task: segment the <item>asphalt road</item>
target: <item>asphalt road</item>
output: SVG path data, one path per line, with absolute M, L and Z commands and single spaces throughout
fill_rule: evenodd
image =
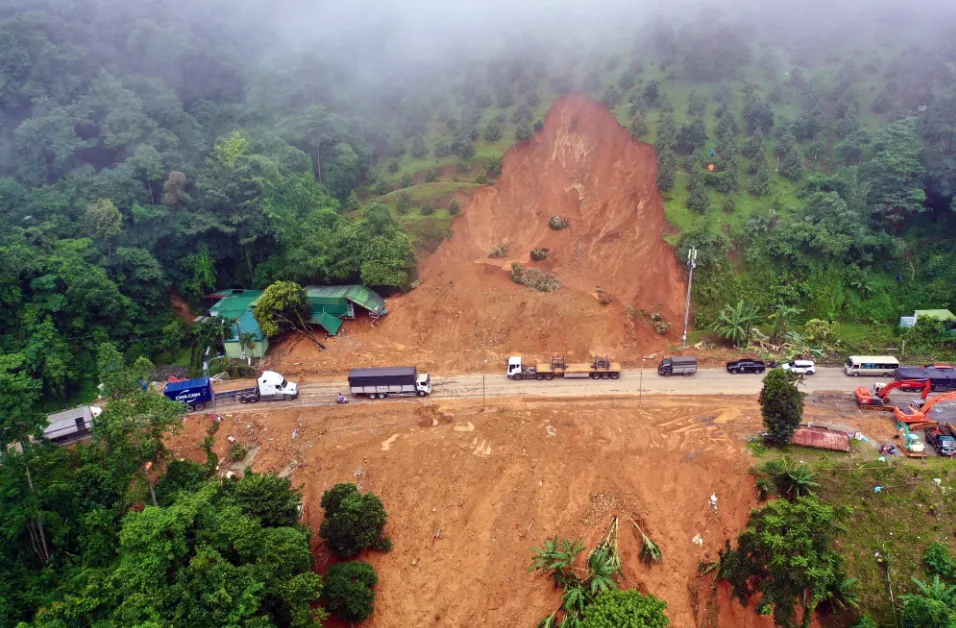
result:
M 625 370 L 618 380 L 565 379 L 557 378 L 551 381 L 528 380 L 517 382 L 509 380 L 503 373 L 476 373 L 451 376 L 432 376 L 433 390 L 432 399 L 442 400 L 505 397 L 566 397 L 639 396 L 643 394 L 702 395 L 758 395 L 762 385 L 762 376 L 755 374 L 731 374 L 722 369 L 701 369 L 693 376 L 660 377 L 653 367 L 643 370 Z M 839 391 L 852 392 L 857 386 L 868 386 L 877 381 L 890 381 L 891 378 L 858 378 L 846 376 L 840 368 L 819 368 L 815 375 L 806 377 L 800 388 L 803 392 L 826 391 Z M 289 402 L 275 402 L 268 405 L 278 407 L 331 405 L 339 392 L 347 394 L 348 386 L 343 373 L 342 381 L 301 384 L 299 400 Z M 263 409 L 266 405 L 242 406 L 236 404 L 217 408 L 222 411 Z M 350 397 L 350 403 L 377 403 L 371 400 Z

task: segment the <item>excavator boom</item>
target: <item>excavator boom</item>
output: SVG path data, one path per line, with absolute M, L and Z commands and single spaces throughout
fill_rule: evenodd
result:
M 859 406 L 863 409 L 889 410 L 891 408 L 887 406 L 887 399 L 892 391 L 898 389 L 908 390 L 917 389 L 921 389 L 921 399 L 925 400 L 932 388 L 931 380 L 900 380 L 891 382 L 883 386 L 877 390 L 875 395 L 867 387 L 860 387 L 856 389 L 855 394 Z
M 897 420 L 906 424 L 923 423 L 929 421 L 930 413 L 937 404 L 956 399 L 956 390 L 952 392 L 941 394 L 934 397 L 925 403 L 919 408 L 913 407 L 895 408 L 894 415 Z

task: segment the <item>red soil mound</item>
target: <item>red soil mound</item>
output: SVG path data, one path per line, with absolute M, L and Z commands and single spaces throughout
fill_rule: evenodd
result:
M 478 190 L 454 225 L 453 238 L 422 265 L 426 280 L 463 262 L 486 261 L 489 250 L 502 243 L 508 243 L 512 261 L 529 264 L 531 248 L 549 248 L 548 265 L 565 286 L 592 294 L 598 286 L 625 304 L 652 309 L 660 305 L 667 320 L 675 320 L 682 314 L 684 285 L 681 270 L 672 251 L 661 238 L 665 228 L 664 210 L 656 184 L 656 159 L 652 147 L 636 142 L 604 107 L 581 96 L 569 96 L 555 102 L 542 131 L 528 143 L 514 147 L 505 157 L 502 177 L 495 186 Z M 554 214 L 570 218 L 570 228 L 556 232 L 547 225 Z
M 413 360 L 422 368 L 467 371 L 509 355 L 543 356 L 564 351 L 571 358 L 581 360 L 593 353 L 608 354 L 626 363 L 662 350 L 680 333 L 685 285 L 681 267 L 662 237 L 665 227 L 663 206 L 656 184 L 656 160 L 652 147 L 635 141 L 604 107 L 581 96 L 569 96 L 556 101 L 543 128 L 530 142 L 512 148 L 504 158 L 502 176 L 495 186 L 478 189 L 454 223 L 452 237 L 421 265 L 422 287 L 389 302 L 390 314 L 373 329 L 363 322 L 346 326 L 347 337 L 330 343 L 330 350 L 319 356 L 299 350 L 275 357 L 287 374 L 322 372 L 336 363 L 341 371 L 343 347 L 352 362 L 371 365 Z M 564 286 L 555 293 L 539 293 L 509 281 L 510 263 L 535 266 L 555 274 Z M 661 312 L 673 325 L 670 340 L 655 333 L 647 319 L 630 321 L 624 307 Z M 559 232 L 548 227 L 549 219 L 556 214 L 570 219 L 570 227 Z M 508 243 L 510 258 L 489 260 L 488 251 L 502 243 Z M 551 256 L 543 262 L 530 262 L 532 248 L 548 248 Z M 607 295 L 613 298 L 611 305 L 602 305 L 599 300 Z

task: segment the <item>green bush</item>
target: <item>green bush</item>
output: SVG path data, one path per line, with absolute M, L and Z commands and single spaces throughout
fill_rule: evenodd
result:
M 301 492 L 292 488 L 290 479 L 277 477 L 274 473 L 258 474 L 249 472 L 233 486 L 232 494 L 245 514 L 259 518 L 263 525 L 271 527 L 292 526 L 297 524 L 300 516 L 299 509 L 301 501 Z
M 414 179 L 411 174 L 406 174 L 401 177 L 400 182 L 400 187 L 406 188 L 410 187 L 414 185 Z
M 231 446 L 229 455 L 231 460 L 238 462 L 244 459 L 247 453 L 247 452 L 243 445 L 238 441 L 234 441 Z
M 340 559 L 352 558 L 360 554 L 363 549 L 375 547 L 381 542 L 387 518 L 387 514 L 380 499 L 372 493 L 361 494 L 355 484 L 338 484 L 323 494 L 321 505 L 325 512 L 325 518 L 320 527 L 320 536 L 325 539 L 331 551 Z
M 529 142 L 533 135 L 532 129 L 526 125 L 528 124 L 522 124 L 517 127 L 515 134 L 515 140 L 519 143 L 524 143 Z
M 942 543 L 934 542 L 927 549 L 924 555 L 924 561 L 930 573 L 935 574 L 947 579 L 952 580 L 956 579 L 956 564 L 948 547 Z
M 535 248 L 530 251 L 530 255 L 531 259 L 537 261 L 541 261 L 546 260 L 549 256 L 549 249 L 545 248 Z
M 502 243 L 495 247 L 489 252 L 488 257 L 494 259 L 498 259 L 506 257 L 508 253 L 509 249 L 509 245 L 506 243 Z
M 424 179 L 425 183 L 432 183 L 438 180 L 438 174 L 433 170 L 429 170 L 425 172 Z
M 348 623 L 359 623 L 369 618 L 374 610 L 375 593 L 372 589 L 377 583 L 377 576 L 372 566 L 365 562 L 347 562 L 334 565 L 330 568 L 326 577 L 322 598 L 325 602 L 328 610 Z
M 374 189 L 375 193 L 381 196 L 387 194 L 391 191 L 391 188 L 387 182 L 382 179 L 375 184 Z
M 403 215 L 407 213 L 411 206 L 412 198 L 407 192 L 403 192 L 398 195 L 396 203 L 396 209 L 398 213 Z
M 773 441 L 781 445 L 788 444 L 802 419 L 802 415 L 804 403 L 802 395 L 784 370 L 773 369 L 765 376 L 762 389 L 759 398 L 764 425 Z
M 423 216 L 428 216 L 434 214 L 434 207 L 430 201 L 426 200 L 423 203 L 420 208 L 420 214 Z
M 398 162 L 393 160 L 394 161 L 389 162 L 388 166 L 387 167 L 388 172 L 393 174 L 399 171 L 399 166 Z
M 449 203 L 448 209 L 448 213 L 452 216 L 457 216 L 460 212 L 460 204 L 454 200 Z
M 651 595 L 644 596 L 635 590 L 612 590 L 601 593 L 594 602 L 585 608 L 582 628 L 666 628 L 671 625 L 664 612 L 667 607 L 666 603 Z

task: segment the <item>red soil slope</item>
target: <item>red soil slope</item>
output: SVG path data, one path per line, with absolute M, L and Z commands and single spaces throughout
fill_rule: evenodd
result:
M 576 94 L 556 101 L 542 129 L 530 142 L 514 147 L 505 155 L 501 179 L 493 186 L 477 190 L 453 225 L 451 238 L 421 264 L 422 286 L 407 295 L 389 300 L 390 314 L 373 328 L 365 321 L 345 326 L 345 336 L 330 343 L 330 350 L 319 356 L 303 344 L 285 354 L 277 351 L 275 364 L 288 374 L 320 373 L 341 366 L 344 352 L 354 365 L 392 364 L 396 359 L 432 369 L 466 371 L 511 355 L 542 357 L 565 351 L 570 359 L 585 360 L 593 353 L 608 354 L 624 362 L 664 350 L 680 332 L 685 286 L 682 269 L 662 237 L 666 225 L 662 201 L 656 186 L 656 160 L 652 147 L 636 142 L 604 107 Z M 509 281 L 509 268 L 513 261 L 555 273 L 564 286 L 554 293 L 539 293 Z M 660 312 L 673 324 L 670 340 L 654 333 L 647 319 L 629 321 L 624 306 Z M 554 214 L 569 218 L 570 228 L 560 231 L 549 229 L 548 222 Z M 490 260 L 487 252 L 501 243 L 509 244 L 509 258 Z M 542 262 L 531 262 L 529 252 L 538 246 L 550 249 L 550 258 Z M 604 294 L 614 298 L 609 306 L 598 302 Z

